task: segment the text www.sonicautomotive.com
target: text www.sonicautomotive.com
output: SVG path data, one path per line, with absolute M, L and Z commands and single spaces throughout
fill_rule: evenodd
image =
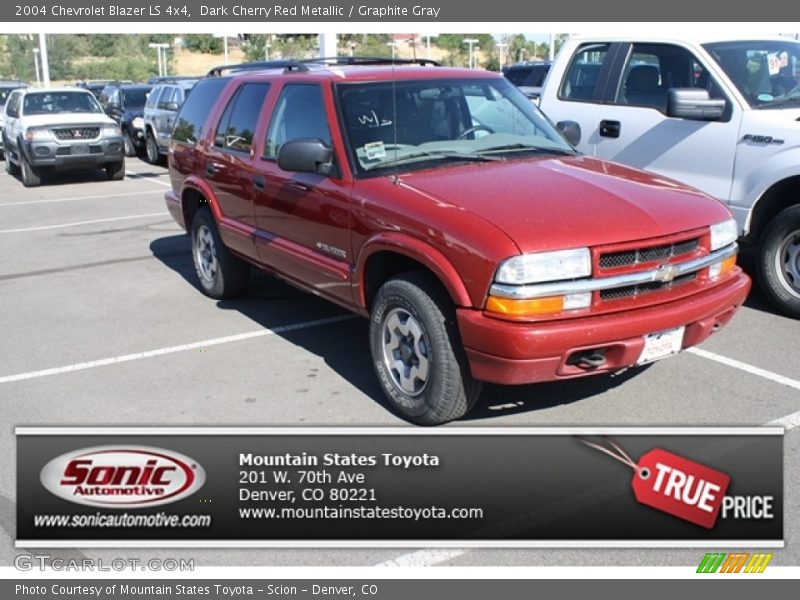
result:
M 132 514 L 128 513 L 114 514 L 95 513 L 94 514 L 50 515 L 34 515 L 34 527 L 41 528 L 81 528 L 92 527 L 135 528 L 146 527 L 153 528 L 194 528 L 211 527 L 212 515 L 177 515 L 164 513 L 148 514 Z

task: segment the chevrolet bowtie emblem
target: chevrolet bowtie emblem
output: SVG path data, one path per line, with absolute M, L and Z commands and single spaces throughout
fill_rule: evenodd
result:
M 657 268 L 654 273 L 653 280 L 656 281 L 666 283 L 672 281 L 679 273 L 679 267 L 675 265 L 662 265 Z

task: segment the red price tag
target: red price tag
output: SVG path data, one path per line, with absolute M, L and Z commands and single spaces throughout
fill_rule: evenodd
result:
M 708 529 L 712 529 L 716 521 L 726 492 L 730 482 L 730 477 L 723 473 L 664 450 L 656 448 L 641 457 L 636 467 L 632 483 L 633 490 L 637 501 Z

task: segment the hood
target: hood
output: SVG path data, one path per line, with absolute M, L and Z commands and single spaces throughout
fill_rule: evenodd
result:
M 403 175 L 400 180 L 405 187 L 438 202 L 443 202 L 468 210 L 502 230 L 514 241 L 522 252 L 600 245 L 639 240 L 681 232 L 723 221 L 731 216 L 727 208 L 715 199 L 671 180 L 620 165 L 584 156 L 544 157 L 488 163 L 473 163 L 463 166 L 415 172 Z
M 116 123 L 106 115 L 102 113 L 59 113 L 53 114 L 32 115 L 24 117 L 24 127 L 57 127 L 73 125 L 98 124 L 99 125 L 116 125 Z
M 143 107 L 135 107 L 133 108 L 129 108 L 125 110 L 122 116 L 122 120 L 131 121 L 135 118 L 139 117 L 143 117 L 143 113 L 144 109 Z

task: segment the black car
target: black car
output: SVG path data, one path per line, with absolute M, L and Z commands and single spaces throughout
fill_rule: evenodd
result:
M 530 61 L 506 67 L 503 71 L 504 76 L 530 99 L 534 101 L 538 101 L 546 77 L 553 62 L 547 61 Z
M 145 148 L 145 142 L 143 112 L 146 101 L 153 86 L 146 84 L 126 84 L 115 83 L 105 86 L 100 96 L 99 101 L 105 112 L 120 125 L 125 143 L 125 154 L 129 157 L 135 156 Z

